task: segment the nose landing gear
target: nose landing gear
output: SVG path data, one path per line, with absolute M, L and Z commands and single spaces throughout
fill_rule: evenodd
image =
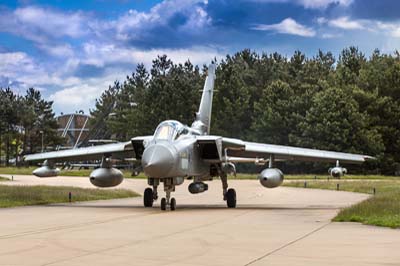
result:
M 183 178 L 182 180 L 175 178 L 167 178 L 162 180 L 164 184 L 164 190 L 166 193 L 166 197 L 162 198 L 160 204 L 161 210 L 165 210 L 169 207 L 172 212 L 176 209 L 176 202 L 175 198 L 171 198 L 171 192 L 175 192 L 175 185 L 179 185 L 179 184 L 183 183 Z M 158 197 L 157 188 L 159 184 L 160 180 L 158 179 L 153 178 L 149 178 L 148 180 L 148 184 L 153 186 L 153 190 L 152 188 L 146 188 L 144 192 L 143 202 L 145 207 L 152 207 L 154 202 Z
M 172 191 L 168 190 L 166 192 L 166 198 L 162 198 L 161 201 L 161 210 L 163 210 L 165 211 L 169 205 L 171 211 L 174 211 L 176 208 L 176 202 L 175 198 L 170 198 L 170 194 L 171 192 Z
M 175 186 L 174 181 L 172 178 L 168 178 L 163 181 L 164 185 L 164 190 L 166 193 L 166 198 L 162 198 L 161 203 L 161 210 L 166 210 L 169 205 L 171 211 L 174 211 L 176 208 L 176 202 L 175 198 L 171 198 L 171 192 L 175 191 Z

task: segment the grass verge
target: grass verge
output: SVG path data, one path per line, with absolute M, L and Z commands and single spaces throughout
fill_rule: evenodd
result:
M 111 190 L 97 189 L 90 189 L 73 187 L 55 186 L 14 186 L 0 185 L 0 208 L 13 207 L 31 205 L 37 205 L 68 202 L 69 200 L 69 192 L 71 192 L 71 202 L 83 201 L 100 200 L 133 197 L 138 196 L 138 194 L 132 191 L 124 189 L 115 189 Z
M 0 176 L 0 182 L 4 181 L 8 181 L 11 180 L 5 177 Z
M 394 228 L 400 228 L 400 181 L 392 180 L 377 180 L 373 181 L 363 180 L 354 180 L 350 181 L 342 180 L 330 180 L 332 181 L 305 181 L 285 182 L 284 186 L 297 187 L 304 187 L 304 183 L 307 182 L 307 188 L 312 188 L 336 190 L 337 188 L 337 184 L 339 184 L 339 190 L 372 194 L 375 187 L 376 194 L 368 199 L 364 201 L 349 207 L 343 209 L 339 213 L 332 221 L 347 222 L 359 222 L 364 224 L 382 226 Z

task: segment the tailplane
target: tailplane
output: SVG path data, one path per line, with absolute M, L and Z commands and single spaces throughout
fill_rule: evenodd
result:
M 215 70 L 216 66 L 214 64 L 210 64 L 208 68 L 208 72 L 202 94 L 199 110 L 196 114 L 196 118 L 191 127 L 198 130 L 203 134 L 209 134 L 210 128 L 211 117 L 212 107 L 213 93 L 215 77 Z

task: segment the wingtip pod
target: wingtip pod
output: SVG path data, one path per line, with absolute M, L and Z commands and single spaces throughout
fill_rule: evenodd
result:
M 375 157 L 366 155 L 365 157 L 364 155 L 364 161 L 368 161 L 377 160 L 377 158 Z

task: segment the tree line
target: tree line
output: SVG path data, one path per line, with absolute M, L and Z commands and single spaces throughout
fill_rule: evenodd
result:
M 10 165 L 11 159 L 15 160 L 14 164 L 20 165 L 23 155 L 32 153 L 41 152 L 43 143 L 43 148 L 48 146 L 54 147 L 64 141 L 57 135 L 57 122 L 52 109 L 52 102 L 43 99 L 41 93 L 33 88 L 28 89 L 24 95 L 18 95 L 9 88 L 0 88 L 0 164 Z
M 368 59 L 357 47 L 344 48 L 337 59 L 329 52 L 318 51 L 314 57 L 309 57 L 297 50 L 290 58 L 278 53 L 260 54 L 247 49 L 225 57 L 221 61 L 214 60 L 217 65 L 211 128 L 211 134 L 239 138 L 246 140 L 269 143 L 365 154 L 376 156 L 379 160 L 360 167 L 353 167 L 358 172 L 373 172 L 387 174 L 394 174 L 400 170 L 400 55 L 397 51 L 393 54 L 385 54 L 376 49 Z M 198 67 L 188 61 L 183 64 L 176 64 L 165 55 L 156 57 L 149 70 L 142 64 L 138 65 L 134 72 L 122 82 L 116 82 L 106 90 L 96 102 L 95 108 L 91 110 L 92 124 L 102 122 L 105 126 L 104 131 L 105 137 L 112 137 L 118 140 L 126 140 L 134 136 L 152 134 L 159 122 L 168 119 L 175 119 L 190 125 L 197 110 L 206 73 L 206 66 Z M 327 164 L 285 163 L 286 171 L 326 171 Z

